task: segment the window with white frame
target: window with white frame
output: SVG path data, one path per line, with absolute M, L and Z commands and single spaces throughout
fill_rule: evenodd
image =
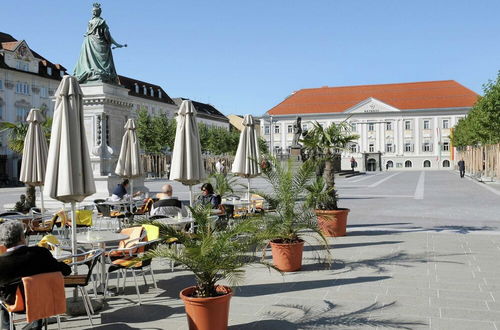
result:
M 269 125 L 265 125 L 264 128 L 264 133 L 265 135 L 269 135 L 270 133 L 270 127 Z
M 450 161 L 448 160 L 444 160 L 442 164 L 443 164 L 443 167 L 450 167 Z
M 408 142 L 406 143 L 405 144 L 405 152 L 413 152 L 413 144 Z
M 405 130 L 409 130 L 413 129 L 411 127 L 411 121 L 409 120 L 407 120 L 404 122 Z
M 16 121 L 20 122 L 24 122 L 25 121 L 29 111 L 30 110 L 26 107 L 16 107 Z
M 429 160 L 425 160 L 423 164 L 423 167 L 426 168 L 430 168 L 431 166 L 431 162 Z
M 293 133 L 293 125 L 287 125 L 287 133 Z
M 26 83 L 21 82 L 17 82 L 16 85 L 16 93 L 21 94 L 29 95 L 29 85 Z
M 158 98 L 162 98 L 162 94 L 161 89 L 158 89 Z
M 47 67 L 47 73 L 50 77 L 52 74 L 52 68 L 51 67 Z
M 353 132 L 357 132 L 357 125 L 358 124 L 354 123 L 349 124 L 351 125 L 351 131 Z
M 372 144 L 369 144 L 369 152 L 374 152 L 374 144 L 370 143 Z
M 357 153 L 358 151 L 358 145 L 356 144 L 351 144 L 349 148 L 350 148 L 350 152 L 353 153 Z
M 430 128 L 430 121 L 428 120 L 424 120 L 423 123 L 423 129 L 429 130 Z
M 46 87 L 40 87 L 40 96 L 46 98 L 48 97 L 48 88 Z
M 442 122 L 442 128 L 446 129 L 449 128 L 449 120 L 447 119 L 443 119 Z
M 408 161 L 405 161 L 405 168 L 411 168 L 412 166 L 412 162 L 410 160 L 406 160 Z
M 387 143 L 386 146 L 386 152 L 392 153 L 393 151 L 393 144 L 391 143 Z
M 65 74 L 66 73 L 62 70 L 60 70 L 60 77 L 62 78 Z
M 154 97 L 154 91 L 152 87 L 150 87 L 150 96 L 153 97 Z
M 427 141 L 423 143 L 422 147 L 422 151 L 424 152 L 428 152 L 432 151 L 432 144 L 429 142 Z
M 275 125 L 274 128 L 274 132 L 275 134 L 279 134 L 280 132 L 280 126 L 279 125 Z
M 143 85 L 143 94 L 146 95 L 147 95 L 147 89 L 145 85 Z
M 448 151 L 450 150 L 450 146 L 449 142 L 446 141 L 442 143 L 442 151 Z
M 368 131 L 373 131 L 375 130 L 375 126 L 374 123 L 368 123 Z
M 135 85 L 135 93 L 139 93 L 139 86 L 136 82 Z
M 386 130 L 388 131 L 392 131 L 392 122 L 386 122 Z
M 20 70 L 25 71 L 29 71 L 29 62 L 23 61 L 18 61 L 17 64 L 17 69 Z
M 306 124 L 302 124 L 302 129 L 303 131 L 307 131 L 308 129 L 308 125 Z

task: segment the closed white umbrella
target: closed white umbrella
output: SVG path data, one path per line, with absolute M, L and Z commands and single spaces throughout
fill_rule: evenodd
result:
M 76 255 L 76 215 L 75 204 L 96 192 L 85 132 L 83 112 L 82 91 L 76 79 L 72 76 L 65 75 L 62 80 L 55 94 L 56 101 L 51 133 L 51 139 L 48 156 L 45 188 L 49 193 L 50 197 L 65 203 L 71 203 L 72 215 L 72 253 Z M 76 273 L 76 266 L 73 271 Z
M 122 177 L 130 179 L 131 187 L 130 197 L 133 197 L 133 178 L 139 177 L 143 174 L 140 156 L 140 148 L 136 133 L 136 125 L 134 119 L 129 119 L 124 127 L 125 131 L 123 138 L 119 157 L 115 171 L 116 174 Z
M 42 187 L 44 183 L 47 161 L 48 147 L 45 135 L 42 130 L 41 125 L 45 120 L 40 110 L 38 109 L 31 109 L 26 120 L 29 124 L 27 133 L 25 137 L 21 167 L 20 172 L 20 181 L 32 186 L 39 186 L 41 195 L 41 206 L 42 214 L 43 216 L 44 209 L 43 192 Z
M 201 151 L 201 146 L 196 118 L 196 111 L 193 104 L 190 100 L 184 100 L 182 103 L 178 112 L 177 121 L 176 134 L 172 156 L 170 175 L 170 180 L 175 180 L 189 186 L 190 190 L 190 206 L 193 206 L 192 190 L 192 186 L 199 183 L 206 178 Z
M 253 117 L 250 115 L 245 115 L 243 123 L 244 128 L 240 135 L 240 139 L 234 161 L 232 167 L 232 173 L 247 178 L 248 182 L 248 200 L 250 204 L 250 178 L 255 177 L 261 174 L 260 163 L 260 155 L 257 135 L 255 129 L 255 125 Z

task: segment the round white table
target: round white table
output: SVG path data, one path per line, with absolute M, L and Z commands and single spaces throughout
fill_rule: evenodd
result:
M 77 234 L 77 242 L 81 244 L 87 244 L 98 245 L 98 247 L 104 250 L 106 249 L 106 244 L 116 242 L 129 238 L 129 235 L 107 231 L 90 231 L 83 234 Z M 105 269 L 105 252 L 101 256 L 101 280 L 100 287 L 102 287 L 102 292 L 104 292 L 106 270 Z

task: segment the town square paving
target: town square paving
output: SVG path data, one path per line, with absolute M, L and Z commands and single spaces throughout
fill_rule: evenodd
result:
M 311 240 L 305 249 L 303 270 L 281 275 L 262 266 L 248 266 L 246 279 L 235 291 L 230 310 L 230 329 L 376 329 L 391 328 L 414 329 L 500 329 L 500 198 L 498 186 L 491 183 L 479 183 L 468 178 L 462 179 L 453 171 L 390 171 L 349 178 L 338 178 L 336 182 L 340 197 L 340 206 L 350 208 L 347 236 L 329 239 L 334 262 L 328 266 L 318 261 L 317 243 Z M 177 297 L 181 289 L 194 283 L 194 277 L 178 266 L 172 273 L 167 260 L 155 260 L 154 265 L 159 289 L 154 289 L 149 278 L 148 289 L 142 284 L 143 306 L 137 305 L 135 291 L 130 281 L 123 295 L 109 298 L 103 311 L 95 317 L 96 329 L 188 329 L 182 302 Z M 90 327 L 86 317 L 65 318 L 63 329 L 82 329 Z M 187 199 L 187 189 L 175 184 L 175 193 L 182 199 Z M 258 189 L 267 189 L 263 179 L 254 179 L 251 184 Z M 151 191 L 158 191 L 163 181 L 146 182 Z

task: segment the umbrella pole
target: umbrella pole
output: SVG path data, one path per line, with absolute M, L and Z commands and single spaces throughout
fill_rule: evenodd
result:
M 250 213 L 251 209 L 251 204 L 250 187 L 250 177 L 248 177 L 247 180 L 248 180 L 247 193 L 248 203 L 249 201 L 248 208 L 248 213 Z
M 76 202 L 71 202 L 71 209 L 72 215 L 71 226 L 72 234 L 71 238 L 72 242 L 72 254 L 75 255 L 77 254 L 76 230 Z M 73 274 L 78 274 L 77 267 L 75 264 L 73 267 Z M 73 262 L 77 262 L 76 258 L 73 258 Z
M 39 186 L 40 190 L 41 204 L 41 214 L 43 220 L 44 212 L 44 206 L 43 189 L 43 185 L 41 185 Z
M 76 229 L 77 225 L 76 224 L 76 202 L 71 202 L 72 220 L 71 219 L 72 241 L 72 254 L 75 255 L 77 254 Z M 76 300 L 78 296 L 78 289 L 75 287 L 73 291 L 73 301 L 77 301 Z M 79 274 L 78 273 L 78 266 L 74 264 L 72 273 L 75 275 Z M 73 263 L 77 262 L 77 257 L 73 257 Z
M 130 195 L 130 212 L 132 215 L 132 210 L 133 194 L 134 194 L 133 187 L 133 179 L 130 179 L 131 190 Z
M 189 185 L 190 199 L 190 207 L 193 207 L 193 198 L 192 185 Z

